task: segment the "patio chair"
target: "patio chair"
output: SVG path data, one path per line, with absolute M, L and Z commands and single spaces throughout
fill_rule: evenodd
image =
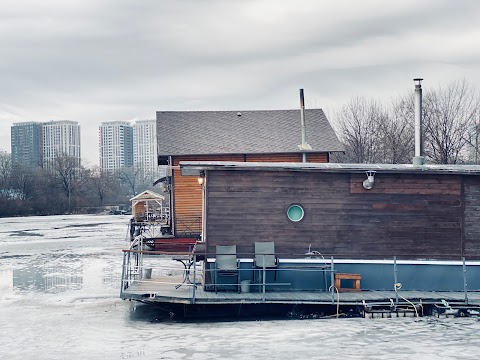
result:
M 274 269 L 274 281 L 276 281 L 278 260 L 275 254 L 275 246 L 274 242 L 255 242 L 254 272 L 253 276 L 255 281 L 255 272 L 257 271 L 259 274 L 258 278 L 260 284 L 262 281 L 262 274 L 264 274 L 266 269 Z
M 237 287 L 237 291 L 240 292 L 239 271 L 238 261 L 236 253 L 236 245 L 224 246 L 216 245 L 216 264 L 214 282 L 215 293 L 217 293 L 218 287 L 218 276 L 226 276 L 235 278 L 235 284 Z

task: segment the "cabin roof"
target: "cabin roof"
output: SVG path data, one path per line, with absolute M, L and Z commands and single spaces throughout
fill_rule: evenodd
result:
M 180 163 L 181 175 L 187 175 L 198 176 L 203 171 L 207 170 L 211 171 L 220 170 L 239 170 L 262 171 L 285 171 L 322 172 L 339 173 L 343 172 L 350 173 L 364 173 L 368 171 L 374 171 L 378 173 L 407 173 L 430 174 L 480 175 L 480 165 L 424 165 L 402 164 L 355 164 L 333 163 L 292 163 L 248 162 L 230 162 L 208 161 L 184 161 Z
M 130 201 L 149 200 L 164 200 L 165 198 L 164 196 L 150 190 L 146 190 L 141 193 L 130 199 Z
M 158 156 L 230 154 L 261 154 L 284 153 L 299 153 L 304 152 L 298 147 L 302 142 L 300 110 L 265 110 L 243 111 L 157 111 Z M 344 147 L 339 141 L 322 109 L 307 109 L 305 113 L 306 133 L 306 142 L 313 148 L 308 152 L 333 152 L 344 151 Z

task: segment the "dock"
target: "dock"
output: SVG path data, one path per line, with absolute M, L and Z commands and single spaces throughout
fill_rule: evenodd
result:
M 372 290 L 349 292 L 315 291 L 251 291 L 247 292 L 225 291 L 218 292 L 206 290 L 203 285 L 199 284 L 184 283 L 182 277 L 170 277 L 168 282 L 151 279 L 137 280 L 132 282 L 129 287 L 122 291 L 121 298 L 158 305 L 171 314 L 176 314 L 180 313 L 182 317 L 198 317 L 254 315 L 277 315 L 308 314 L 319 314 L 323 316 L 380 318 L 387 317 L 408 317 L 430 315 L 438 317 L 449 317 L 480 316 L 480 292 L 472 291 L 467 293 L 458 291 L 400 291 L 390 290 L 384 291 Z M 251 285 L 252 289 L 256 287 L 261 288 L 261 285 Z
M 169 302 L 181 304 L 253 304 L 266 303 L 273 304 L 277 303 L 296 304 L 308 304 L 331 305 L 338 302 L 342 305 L 359 306 L 364 302 L 371 303 L 389 303 L 391 299 L 396 300 L 398 294 L 394 290 L 388 291 L 376 291 L 370 290 L 357 292 L 335 293 L 332 300 L 332 293 L 325 291 L 283 291 L 238 293 L 231 291 L 217 292 L 204 290 L 202 286 L 198 286 L 193 293 L 193 285 L 183 286 L 177 289 L 171 285 L 160 284 L 152 280 L 144 280 L 132 283 L 130 287 L 123 291 L 123 295 L 127 298 L 155 302 Z M 402 291 L 400 291 L 399 295 L 408 300 L 415 303 L 420 301 L 424 304 L 432 304 L 439 303 L 443 300 L 453 303 L 463 303 L 465 299 L 465 292 Z M 468 304 L 480 306 L 480 292 L 468 292 Z
M 284 314 L 294 312 L 350 316 L 366 316 L 377 317 L 437 315 L 467 316 L 480 315 L 480 291 L 477 286 L 468 289 L 466 279 L 476 277 L 480 264 L 476 262 L 422 262 L 372 261 L 368 262 L 355 260 L 314 258 L 279 259 L 274 269 L 254 269 L 252 259 L 244 258 L 238 260 L 234 277 L 216 278 L 216 259 L 194 252 L 184 252 L 168 253 L 160 251 L 124 250 L 124 260 L 120 295 L 122 299 L 157 305 L 171 313 L 196 314 L 207 317 L 225 313 L 229 316 L 233 313 Z M 434 273 L 446 280 L 448 276 L 453 277 L 455 281 L 441 283 L 433 282 L 431 276 L 421 281 L 422 271 Z M 411 282 L 411 273 L 416 276 L 417 281 Z M 406 285 L 401 285 L 398 272 Z M 432 284 L 437 284 L 437 288 L 429 289 Z

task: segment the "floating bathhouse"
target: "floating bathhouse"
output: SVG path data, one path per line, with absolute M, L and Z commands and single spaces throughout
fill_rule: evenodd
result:
M 143 238 L 136 238 L 136 245 L 124 251 L 121 298 L 156 304 L 169 312 L 186 316 L 204 316 L 260 313 L 303 314 L 313 312 L 324 315 L 384 314 L 402 316 L 426 313 L 465 315 L 480 315 L 480 166 L 424 165 L 421 142 L 421 79 L 416 79 L 416 149 L 413 164 L 334 164 L 328 162 L 330 151 L 343 151 L 322 111 L 306 111 L 306 118 L 318 119 L 321 126 L 306 130 L 302 96 L 300 116 L 297 111 L 263 112 L 159 112 L 156 117 L 160 132 L 166 131 L 171 140 L 159 148 L 159 163 L 170 165 L 171 173 L 163 182 L 171 191 L 171 236 L 176 238 L 194 234 L 195 241 L 190 251 L 146 251 L 142 245 Z M 296 130 L 295 119 L 301 118 L 301 132 Z M 167 124 L 177 124 L 170 129 Z
M 231 306 L 274 304 L 285 311 L 285 306 L 325 306 L 332 312 L 337 303 L 357 311 L 370 303 L 389 303 L 403 298 L 431 307 L 443 301 L 477 306 L 480 296 L 480 213 L 480 166 L 331 164 L 293 163 L 185 162 L 180 164 L 182 175 L 203 179 L 201 186 L 197 181 L 194 185 L 202 190 L 202 246 L 191 254 L 173 254 L 172 259 L 184 264 L 184 277 L 168 291 L 152 278 L 139 282 L 125 276 L 122 297 L 172 306 L 193 305 L 190 310 L 218 305 Z M 237 265 L 225 271 L 219 270 L 218 256 L 234 256 Z M 264 267 L 258 257 L 274 256 L 274 262 Z M 269 252 L 258 252 L 258 244 L 271 244 Z M 133 253 L 126 251 L 126 261 Z M 156 269 L 151 262 L 147 267 Z

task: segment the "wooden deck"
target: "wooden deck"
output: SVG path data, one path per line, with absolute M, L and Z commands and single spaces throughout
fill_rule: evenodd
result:
M 240 293 L 223 291 L 216 293 L 212 291 L 205 291 L 201 285 L 196 286 L 195 292 L 192 284 L 183 284 L 178 288 L 174 287 L 181 284 L 181 278 L 179 282 L 161 283 L 151 280 L 145 280 L 132 283 L 130 287 L 122 292 L 122 298 L 126 299 L 183 304 L 257 304 L 261 303 L 282 304 L 336 304 L 338 295 L 338 302 L 342 305 L 362 305 L 364 301 L 368 303 L 389 303 L 391 299 L 396 300 L 397 296 L 395 291 L 362 291 L 335 294 L 332 301 L 332 292 L 318 291 L 266 291 L 264 295 L 262 292 L 244 292 Z M 438 303 L 444 300 L 450 303 L 463 303 L 465 299 L 465 292 L 459 292 L 404 291 L 399 291 L 399 302 L 405 302 L 401 297 L 413 302 L 421 302 L 425 304 L 431 304 Z M 468 303 L 472 305 L 480 305 L 480 292 L 468 292 Z

